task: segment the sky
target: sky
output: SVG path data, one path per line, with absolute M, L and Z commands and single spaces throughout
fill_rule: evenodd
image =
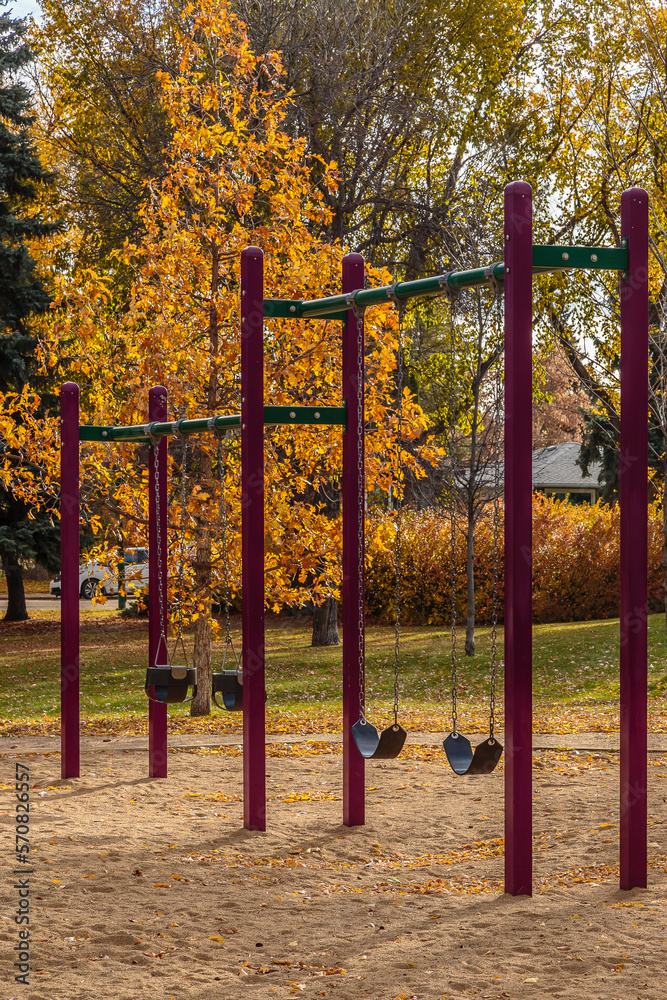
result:
M 35 0 L 11 0 L 6 9 L 8 13 L 10 10 L 15 17 L 22 17 L 32 14 L 38 21 L 40 13 L 39 3 Z

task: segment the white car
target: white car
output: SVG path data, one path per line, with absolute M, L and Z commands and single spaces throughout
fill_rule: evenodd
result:
M 112 596 L 118 593 L 119 581 L 117 568 L 101 564 L 90 560 L 79 567 L 79 589 L 80 597 L 88 600 L 97 594 Z M 131 548 L 124 551 L 124 577 L 125 591 L 129 593 L 147 588 L 149 571 L 148 560 L 148 550 L 144 548 Z M 52 596 L 59 597 L 61 593 L 61 578 L 58 574 L 50 583 L 49 589 Z

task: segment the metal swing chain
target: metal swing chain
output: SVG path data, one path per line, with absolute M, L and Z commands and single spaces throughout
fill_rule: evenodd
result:
M 455 455 L 454 450 L 455 408 L 455 372 L 454 368 L 455 352 L 454 311 L 454 301 L 451 299 L 450 326 L 450 396 L 449 400 L 450 412 L 449 426 L 450 435 L 449 446 L 450 468 L 450 585 L 451 607 L 451 686 L 452 708 L 452 733 L 457 736 L 457 663 L 456 620 L 456 528 L 454 468 Z
M 165 659 L 168 655 L 168 648 L 165 621 L 166 617 L 165 596 L 163 582 L 163 569 L 161 539 L 161 509 L 159 463 L 159 439 L 152 438 L 152 447 L 154 458 L 154 473 L 156 520 L 157 567 L 158 577 L 158 592 L 160 627 L 160 636 L 154 665 L 158 667 L 160 651 L 164 642 Z
M 226 635 L 228 641 L 231 633 L 228 570 L 227 529 L 228 525 L 226 500 L 225 471 L 223 463 L 223 443 L 221 434 L 218 443 L 218 471 L 220 487 L 220 509 L 222 564 L 224 586 L 223 593 Z
M 359 642 L 358 646 L 359 668 L 359 717 L 362 724 L 366 724 L 365 709 L 365 643 L 364 639 L 365 617 L 364 570 L 365 566 L 364 539 L 365 504 L 365 453 L 364 430 L 364 351 L 363 347 L 364 319 L 364 309 L 355 307 L 353 301 L 353 307 L 357 320 L 357 369 L 358 389 L 357 424 L 358 456 L 358 505 L 360 512 L 358 527 L 358 629 Z
M 398 399 L 397 412 L 397 473 L 395 558 L 396 577 L 395 590 L 395 632 L 394 655 L 394 701 L 393 705 L 394 719 L 394 725 L 398 725 L 400 665 L 400 644 L 401 626 L 400 615 L 402 603 L 402 535 L 403 489 L 401 474 L 404 374 L 403 335 L 401 305 L 396 298 L 399 321 L 398 331 L 399 343 L 398 347 L 397 386 Z
M 500 499 L 500 463 L 499 459 L 500 439 L 501 365 L 502 352 L 499 348 L 495 374 L 494 427 L 493 443 L 494 447 L 494 479 L 493 526 L 492 601 L 491 656 L 491 679 L 489 717 L 489 738 L 494 740 L 497 669 L 498 662 L 497 655 L 498 590 L 499 574 Z M 501 307 L 500 292 L 496 288 L 497 316 L 500 317 Z
M 178 617 L 177 636 L 172 658 L 176 653 L 179 641 L 187 662 L 187 654 L 185 650 L 182 636 L 183 630 L 184 577 L 185 569 L 185 529 L 186 515 L 185 511 L 186 493 L 186 478 L 188 447 L 188 439 L 182 435 L 183 449 L 181 475 L 181 487 L 180 548 L 179 584 L 178 607 Z
M 235 658 L 237 673 L 239 665 L 231 634 L 229 572 L 228 549 L 227 539 L 228 535 L 228 520 L 226 498 L 225 473 L 225 465 L 223 461 L 223 442 L 222 433 L 219 433 L 218 446 L 218 475 L 220 487 L 220 511 L 221 533 L 222 566 L 223 576 L 223 596 L 225 620 L 225 632 L 226 636 L 225 649 L 223 660 L 223 670 L 226 660 L 226 655 L 230 645 Z

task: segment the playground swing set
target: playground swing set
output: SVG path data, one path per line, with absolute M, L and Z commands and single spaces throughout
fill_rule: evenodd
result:
M 177 633 L 172 652 L 168 653 L 166 612 L 167 603 L 164 591 L 165 581 L 161 566 L 163 555 L 161 532 L 161 506 L 160 483 L 157 479 L 155 495 L 158 574 L 159 635 L 154 665 L 148 665 L 145 682 L 145 691 L 150 700 L 158 704 L 179 703 L 192 701 L 197 693 L 196 669 L 189 667 L 183 637 L 184 578 L 185 566 L 185 509 L 187 482 L 187 439 L 184 437 L 181 477 L 181 521 L 179 535 L 180 541 L 177 612 Z M 180 647 L 183 662 L 180 666 L 174 662 Z M 157 448 L 153 447 L 153 460 L 157 462 Z M 191 697 L 186 697 L 190 685 L 193 690 Z
M 242 711 L 243 706 L 242 669 L 241 661 L 234 645 L 231 629 L 228 553 L 228 518 L 225 485 L 225 465 L 222 433 L 218 432 L 218 473 L 220 493 L 220 506 L 219 517 L 221 528 L 221 545 L 223 588 L 223 600 L 222 607 L 225 619 L 225 642 L 220 669 L 212 674 L 212 697 L 217 707 L 231 711 Z M 226 667 L 230 653 L 233 658 L 234 667 Z M 221 694 L 223 699 L 222 705 L 217 699 L 216 694 Z
M 455 476 L 456 462 L 453 442 L 456 416 L 455 364 L 450 366 L 449 404 L 450 422 L 449 442 L 450 490 L 452 494 L 449 507 L 450 513 L 451 688 L 452 712 L 452 730 L 442 743 L 452 770 L 458 775 L 478 775 L 491 773 L 500 761 L 503 749 L 495 734 L 495 698 L 498 663 L 497 633 L 499 569 L 500 493 L 500 454 L 501 389 L 500 364 L 502 353 L 499 348 L 495 365 L 492 454 L 493 464 L 492 503 L 492 564 L 491 568 L 492 586 L 491 677 L 489 700 L 489 736 L 473 749 L 469 740 L 458 731 L 457 692 L 457 638 L 456 627 L 457 605 L 456 582 L 456 512 L 454 495 L 456 488 Z M 499 318 L 502 291 L 498 280 L 491 281 Z M 453 315 L 450 324 L 450 357 L 455 358 L 455 324 Z
M 647 867 L 647 564 L 648 264 L 648 196 L 642 188 L 625 190 L 621 200 L 621 247 L 533 245 L 531 187 L 522 181 L 506 186 L 504 198 L 504 261 L 485 267 L 365 289 L 363 257 L 352 252 L 342 259 L 342 294 L 314 300 L 264 299 L 262 250 L 250 246 L 241 255 L 241 414 L 169 421 L 166 388 L 157 385 L 148 391 L 149 423 L 135 426 L 80 425 L 78 385 L 67 382 L 61 391 L 61 777 L 80 776 L 79 667 L 79 442 L 143 442 L 151 444 L 149 475 L 149 665 L 146 677 L 149 723 L 149 776 L 159 778 L 167 775 L 167 703 L 186 701 L 189 688 L 196 692 L 196 671 L 188 666 L 183 643 L 183 523 L 181 527 L 177 636 L 171 655 L 167 647 L 167 436 L 177 434 L 183 441 L 182 491 L 186 489 L 187 441 L 194 434 L 216 431 L 219 437 L 218 461 L 223 572 L 227 580 L 227 524 L 222 436 L 227 428 L 241 428 L 242 560 L 242 649 L 238 657 L 231 637 L 227 583 L 223 596 L 226 635 L 221 669 L 213 674 L 213 695 L 222 694 L 225 709 L 243 712 L 244 827 L 256 830 L 266 829 L 264 553 L 264 426 L 278 424 L 337 425 L 343 428 L 342 510 L 343 740 L 343 821 L 348 827 L 365 823 L 365 759 L 396 758 L 407 736 L 399 721 L 400 613 L 402 539 L 400 502 L 397 511 L 396 625 L 393 723 L 381 733 L 366 719 L 364 605 L 364 311 L 368 306 L 392 303 L 400 309 L 410 299 L 451 293 L 489 283 L 504 299 L 504 500 L 505 868 L 505 891 L 515 895 L 532 893 L 532 614 L 531 610 L 532 404 L 532 275 L 574 269 L 598 269 L 619 271 L 621 370 L 620 508 L 621 514 L 620 687 L 620 888 L 646 887 Z M 342 320 L 342 407 L 263 405 L 263 335 L 265 318 Z M 489 737 L 475 748 L 457 730 L 455 600 L 452 605 L 452 731 L 442 744 L 455 775 L 486 774 L 496 767 L 503 750 L 494 733 L 499 509 L 499 483 L 496 478 L 494 512 L 494 589 Z M 399 479 L 403 416 L 398 402 Z M 402 399 L 403 361 L 399 350 L 398 401 Z M 499 373 L 495 398 L 499 408 Z M 456 569 L 452 563 L 452 596 Z

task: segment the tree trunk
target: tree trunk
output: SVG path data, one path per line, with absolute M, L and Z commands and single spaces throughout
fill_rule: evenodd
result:
M 197 671 L 197 693 L 190 706 L 190 716 L 210 715 L 211 710 L 211 690 L 212 686 L 211 667 L 211 633 L 210 616 L 212 599 L 211 586 L 211 541 L 210 532 L 204 529 L 197 538 L 195 573 L 197 589 L 197 603 L 204 606 L 195 622 L 194 637 L 194 666 Z
M 321 604 L 315 606 L 313 617 L 312 646 L 327 646 L 339 644 L 338 619 L 338 600 L 332 597 L 327 597 Z
M 663 538 L 662 557 L 661 561 L 663 573 L 664 601 L 666 629 L 667 627 L 667 469 L 663 479 Z
M 4 621 L 15 622 L 30 620 L 27 611 L 21 565 L 15 555 L 7 555 L 2 553 L 2 565 L 7 584 L 8 594 L 8 601 Z
M 465 656 L 475 656 L 475 592 L 474 569 L 474 534 L 473 525 L 469 524 L 467 537 L 466 552 L 467 601 L 466 637 L 465 640 Z
M 211 708 L 212 672 L 211 667 L 211 617 L 212 599 L 211 526 L 203 525 L 197 535 L 195 571 L 198 604 L 204 607 L 195 623 L 194 642 L 194 665 L 197 670 L 197 694 L 191 703 L 190 716 L 210 716 Z M 211 297 L 209 311 L 209 350 L 211 359 L 207 392 L 207 408 L 209 417 L 214 415 L 217 402 L 218 384 L 217 363 L 219 348 L 219 334 L 216 298 L 219 285 L 219 247 L 214 241 L 211 246 Z M 203 481 L 210 480 L 212 473 L 212 455 L 203 447 L 199 450 L 200 464 L 200 476 Z M 219 157 L 216 153 L 215 164 L 215 201 L 219 203 L 217 181 L 219 170 Z

